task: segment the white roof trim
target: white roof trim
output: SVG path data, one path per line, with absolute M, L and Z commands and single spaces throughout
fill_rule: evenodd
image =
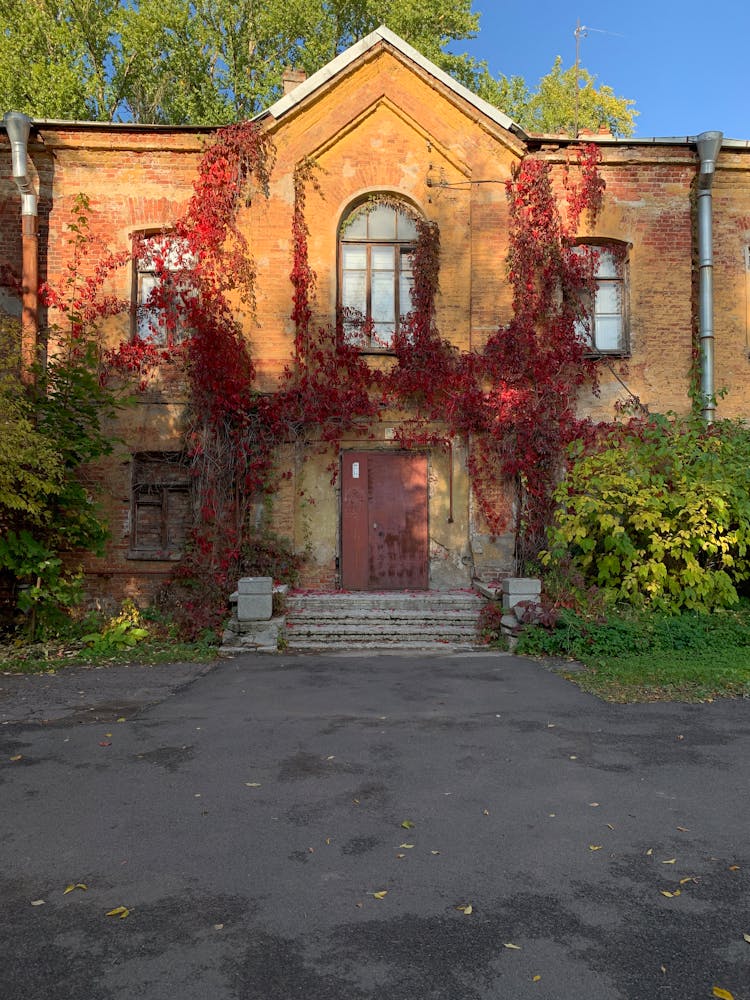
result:
M 255 120 L 271 115 L 277 120 L 321 86 L 327 82 L 381 41 L 385 41 L 407 58 L 416 64 L 497 124 L 524 137 L 524 131 L 503 112 L 475 94 L 429 60 L 401 38 L 385 26 L 381 26 L 347 49 L 264 111 L 255 116 Z

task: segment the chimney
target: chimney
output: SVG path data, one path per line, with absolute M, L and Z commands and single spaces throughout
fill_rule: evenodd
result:
M 306 77 L 306 72 L 302 69 L 296 69 L 286 66 L 282 74 L 282 79 L 283 95 L 287 95 L 301 83 L 305 81 Z

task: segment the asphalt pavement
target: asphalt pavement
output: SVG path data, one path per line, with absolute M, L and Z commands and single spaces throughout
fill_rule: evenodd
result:
M 72 670 L 41 676 L 0 676 L 0 997 L 4 1000 L 446 1000 L 704 1000 L 718 987 L 740 1000 L 750 996 L 750 861 L 750 700 L 619 706 L 603 704 L 538 663 L 501 653 L 248 655 L 212 664 Z

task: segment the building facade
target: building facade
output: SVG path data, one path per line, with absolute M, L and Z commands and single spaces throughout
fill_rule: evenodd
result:
M 373 367 L 386 366 L 414 284 L 415 218 L 436 225 L 440 233 L 440 272 L 434 319 L 441 334 L 462 351 L 481 349 L 493 332 L 512 318 L 512 293 L 506 274 L 509 222 L 506 183 L 528 157 L 548 162 L 560 199 L 564 198 L 563 176 L 576 144 L 567 136 L 530 136 L 383 27 L 358 43 L 310 78 L 301 82 L 257 119 L 276 147 L 267 197 L 255 196 L 239 214 L 256 266 L 256 307 L 242 317 L 260 392 L 274 393 L 295 350 L 291 276 L 296 182 L 302 164 L 315 163 L 315 181 L 306 191 L 307 253 L 316 281 L 310 329 L 324 329 L 344 314 L 343 332 Z M 581 393 L 578 410 L 597 419 L 610 419 L 635 397 L 653 412 L 688 412 L 697 376 L 695 346 L 701 338 L 708 251 L 711 258 L 712 369 L 719 416 L 746 417 L 750 408 L 750 145 L 726 139 L 707 168 L 695 138 L 640 140 L 593 135 L 606 188 L 595 226 L 582 221 L 576 240 L 597 248 L 596 292 L 592 299 L 590 336 L 599 376 L 599 394 Z M 338 448 L 279 446 L 278 462 L 285 470 L 264 517 L 305 556 L 302 585 L 325 589 L 453 589 L 514 572 L 513 494 L 499 483 L 496 503 L 507 508 L 507 532 L 489 526 L 473 494 L 469 472 L 471 441 L 463 437 L 404 448 L 397 414 L 384 410 L 379 419 L 343 432 Z M 202 151 L 212 129 L 34 121 L 27 141 L 28 179 L 38 200 L 38 234 L 29 233 L 7 139 L 0 131 L 0 307 L 17 315 L 36 307 L 42 326 L 56 318 L 17 291 L 32 240 L 36 240 L 38 279 L 54 286 L 63 281 L 74 251 L 67 228 L 76 195 L 86 194 L 90 230 L 113 250 L 129 251 L 135 239 L 154 240 L 154 253 L 169 254 L 163 243 L 189 204 Z M 164 377 L 149 384 L 110 429 L 118 442 L 112 457 L 93 470 L 112 532 L 106 557 L 86 561 L 89 592 L 99 597 L 149 599 L 182 554 L 190 521 L 190 480 L 181 463 L 185 397 L 180 382 Z M 110 347 L 135 336 L 158 338 L 158 317 L 149 313 L 153 260 L 143 251 L 107 278 L 106 292 L 131 302 L 132 309 L 104 323 Z M 708 188 L 712 226 L 710 251 L 700 246 L 697 203 Z

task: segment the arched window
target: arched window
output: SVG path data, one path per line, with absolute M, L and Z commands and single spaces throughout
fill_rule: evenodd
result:
M 417 236 L 413 215 L 390 205 L 370 202 L 357 206 L 344 217 L 339 230 L 339 305 L 342 311 L 344 334 L 347 340 L 366 351 L 389 350 L 401 322 L 412 309 L 411 290 L 413 285 L 412 258 Z
M 581 241 L 575 251 L 593 255 L 593 269 L 595 285 L 594 294 L 583 298 L 583 314 L 576 324 L 576 331 L 579 338 L 594 355 L 625 355 L 629 350 L 628 311 L 628 245 L 619 241 Z

